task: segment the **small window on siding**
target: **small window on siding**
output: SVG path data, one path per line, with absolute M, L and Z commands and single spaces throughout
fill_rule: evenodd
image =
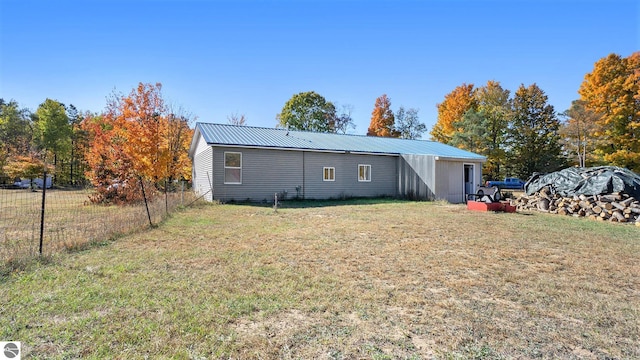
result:
M 224 177 L 225 175 L 224 182 L 226 184 L 242 184 L 242 153 L 238 152 L 224 152 L 224 166 L 225 170 Z
M 358 165 L 358 181 L 361 182 L 370 182 L 371 180 L 371 165 L 367 165 L 362 164 Z
M 333 167 L 324 167 L 323 170 L 323 181 L 335 181 L 335 168 Z

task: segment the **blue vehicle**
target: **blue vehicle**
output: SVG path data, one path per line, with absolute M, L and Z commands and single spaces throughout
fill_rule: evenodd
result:
M 525 184 L 526 183 L 518 178 L 505 178 L 504 181 L 487 181 L 486 185 L 487 187 L 491 187 L 495 186 L 501 189 L 523 189 Z

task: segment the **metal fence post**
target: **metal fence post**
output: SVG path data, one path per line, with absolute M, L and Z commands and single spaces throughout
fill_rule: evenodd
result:
M 43 247 L 44 227 L 45 211 L 46 193 L 47 181 L 46 162 L 45 162 L 43 174 L 43 184 L 41 212 L 40 230 L 39 239 L 39 255 L 42 256 L 43 252 Z

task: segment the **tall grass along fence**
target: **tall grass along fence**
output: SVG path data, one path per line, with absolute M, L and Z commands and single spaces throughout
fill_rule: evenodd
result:
M 176 191 L 161 194 L 150 200 L 130 205 L 104 205 L 92 203 L 88 198 L 94 193 L 92 189 L 39 189 L 35 191 L 27 189 L 0 189 L 0 269 L 12 269 L 27 260 L 42 256 L 48 256 L 59 251 L 79 249 L 96 242 L 104 241 L 119 235 L 142 229 L 157 224 L 178 207 L 191 205 L 196 199 L 194 193 L 183 186 L 178 186 Z

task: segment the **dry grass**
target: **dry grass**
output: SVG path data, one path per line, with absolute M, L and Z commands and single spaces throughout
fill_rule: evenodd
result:
M 532 215 L 468 212 L 463 206 L 420 202 L 358 201 L 348 203 L 280 209 L 235 205 L 214 205 L 185 210 L 158 228 L 120 239 L 110 245 L 58 257 L 53 262 L 0 280 L 0 300 L 0 339 L 22 340 L 28 355 L 36 358 L 67 357 L 284 358 L 395 358 L 558 358 L 595 359 L 640 357 L 640 228 L 538 214 Z
M 89 200 L 90 190 L 50 190 L 46 191 L 44 236 L 43 241 L 43 254 L 49 256 L 61 250 L 76 250 L 81 249 L 97 241 L 102 241 L 117 235 L 143 229 L 149 225 L 147 214 L 143 203 L 132 206 L 107 206 L 91 204 Z M 0 271 L 4 268 L 20 267 L 22 262 L 27 262 L 38 255 L 42 201 L 42 191 L 34 192 L 22 189 L 0 189 Z M 151 203 L 150 208 L 153 223 L 157 224 L 166 216 L 164 196 Z M 169 209 L 174 209 L 182 200 L 180 193 L 169 195 Z M 187 192 L 187 201 L 193 200 L 193 192 Z

